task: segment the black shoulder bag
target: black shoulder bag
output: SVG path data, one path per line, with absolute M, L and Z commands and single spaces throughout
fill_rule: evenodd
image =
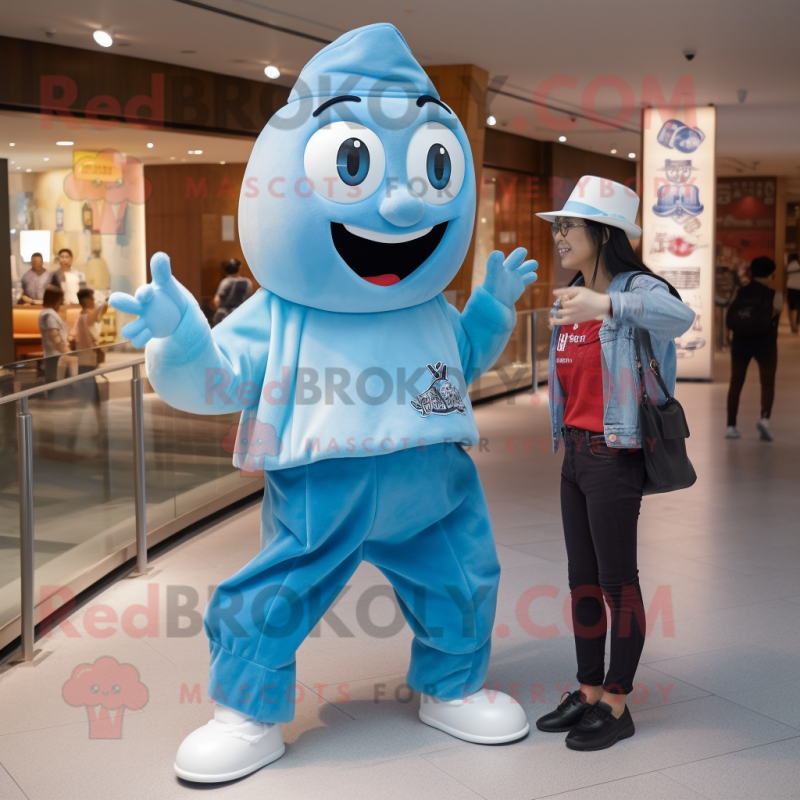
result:
M 697 481 L 697 475 L 688 457 L 685 440 L 690 434 L 683 407 L 669 392 L 659 372 L 659 366 L 654 356 L 649 331 L 636 327 L 635 332 L 636 359 L 641 385 L 642 396 L 639 412 L 639 419 L 646 472 L 643 494 L 647 495 L 674 491 L 690 487 Z M 657 405 L 657 393 L 652 397 L 648 394 L 646 378 L 642 363 L 642 352 L 645 356 L 645 361 L 665 396 L 666 400 L 662 406 Z M 631 276 L 626 286 L 627 290 L 635 276 Z

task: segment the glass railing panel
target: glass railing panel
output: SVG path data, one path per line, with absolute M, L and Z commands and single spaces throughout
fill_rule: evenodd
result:
M 535 346 L 535 356 L 538 362 L 538 370 L 537 374 L 539 384 L 544 383 L 548 380 L 549 352 L 552 335 L 549 325 L 550 307 L 536 309 L 534 313 L 534 318 L 535 334 L 534 338 Z
M 131 368 L 126 368 L 106 376 L 86 376 L 65 386 L 58 386 L 28 398 L 33 434 L 33 472 L 35 579 L 35 603 L 39 604 L 59 587 L 66 586 L 107 557 L 133 542 L 135 538 L 130 388 Z M 17 554 L 17 582 L 12 592 L 4 593 L 10 584 L 0 590 L 0 627 L 18 613 L 19 565 Z M 16 432 L 16 402 L 3 405 L 4 437 Z M 18 386 L 35 385 L 41 376 L 25 374 L 26 370 L 37 371 L 37 363 L 27 363 L 16 370 Z M 19 537 L 19 511 L 7 524 L 14 526 Z M 56 605 L 68 598 L 62 593 Z
M 226 436 L 239 424 L 240 412 L 217 416 L 195 415 L 174 409 L 166 403 L 146 384 L 144 396 L 145 461 L 148 530 L 152 530 L 177 517 L 218 498 L 238 487 L 241 480 L 254 480 L 232 466 L 232 455 Z
M 16 403 L 0 404 L 0 626 L 20 614 L 20 588 L 19 511 L 18 452 L 16 428 Z M 9 379 L 9 373 L 0 374 L 0 385 Z
M 531 340 L 533 319 L 533 312 L 529 310 L 518 311 L 515 326 L 506 346 L 494 365 L 469 386 L 470 399 L 474 401 L 482 400 L 526 388 L 531 386 L 533 377 L 531 356 L 532 350 Z
M 144 428 L 145 476 L 145 492 L 147 512 L 147 531 L 154 530 L 175 519 L 177 515 L 176 502 L 176 488 L 175 435 L 174 409 L 166 403 L 146 383 L 143 398 Z
M 253 481 L 253 478 L 233 467 L 231 442 L 234 437 L 231 433 L 239 424 L 240 416 L 239 412 L 218 416 L 199 417 L 175 411 L 174 456 L 175 460 L 176 498 L 177 513 L 181 514 L 195 507 L 237 488 L 242 481 Z
M 232 467 L 231 445 L 225 440 L 240 421 L 238 413 L 217 417 L 186 414 L 167 405 L 147 384 L 142 352 L 126 344 L 103 347 L 104 355 L 97 359 L 96 350 L 66 353 L 54 359 L 27 359 L 0 368 L 0 629 L 1 647 L 14 638 L 12 622 L 20 615 L 20 520 L 17 424 L 19 395 L 23 393 L 32 419 L 32 458 L 34 521 L 34 604 L 38 606 L 52 595 L 60 595 L 42 610 L 47 613 L 71 598 L 70 584 L 83 588 L 118 564 L 117 554 L 136 543 L 132 379 L 137 369 L 144 378 L 143 414 L 147 531 L 152 532 L 188 512 L 204 509 L 216 501 L 216 508 L 261 486 L 264 476 L 251 477 Z

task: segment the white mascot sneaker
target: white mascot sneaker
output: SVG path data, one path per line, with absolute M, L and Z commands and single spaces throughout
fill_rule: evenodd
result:
M 278 759 L 284 754 L 285 748 L 280 724 L 261 723 L 233 709 L 217 705 L 215 711 L 215 717 L 204 726 L 191 733 L 180 745 L 174 766 L 177 776 L 189 782 L 214 783 L 228 781 L 243 777 Z
M 518 701 L 506 694 L 498 691 L 490 694 L 483 689 L 462 699 L 447 701 L 440 700 L 422 693 L 419 716 L 421 721 L 455 737 L 469 742 L 483 744 L 499 744 L 514 741 L 527 735 L 530 729 L 525 713 Z

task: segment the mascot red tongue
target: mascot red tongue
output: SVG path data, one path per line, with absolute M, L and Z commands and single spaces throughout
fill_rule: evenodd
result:
M 381 286 L 390 286 L 399 283 L 400 279 L 397 275 L 391 274 L 386 274 L 372 277 L 367 277 L 364 279 L 373 284 Z

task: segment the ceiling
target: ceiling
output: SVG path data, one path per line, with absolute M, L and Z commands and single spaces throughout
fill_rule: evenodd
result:
M 146 165 L 184 163 L 246 163 L 256 139 L 248 137 L 225 137 L 159 130 L 146 131 L 123 124 L 117 124 L 104 131 L 92 130 L 89 125 L 82 125 L 80 130 L 69 129 L 61 119 L 54 118 L 53 130 L 44 129 L 40 124 L 38 116 L 30 113 L 0 111 L 0 129 L 4 138 L 0 141 L 0 157 L 9 159 L 9 172 L 34 172 L 73 167 L 73 150 L 98 151 L 109 147 L 137 159 Z M 73 146 L 57 146 L 56 141 L 73 141 Z M 152 149 L 146 146 L 152 142 Z
M 543 4 L 522 0 L 425 0 L 340 0 L 335 3 L 306 0 L 202 0 L 225 14 L 214 13 L 189 0 L 32 0 L 5 5 L 0 28 L 3 35 L 99 50 L 90 34 L 100 27 L 114 28 L 114 52 L 264 81 L 263 67 L 271 63 L 283 72 L 277 82 L 289 86 L 307 60 L 328 40 L 351 28 L 383 20 L 398 25 L 421 64 L 474 63 L 488 70 L 492 86 L 502 91 L 490 94 L 490 110 L 501 128 L 537 139 L 554 140 L 565 134 L 570 145 L 607 153 L 614 147 L 623 159 L 639 147 L 636 107 L 644 100 L 643 84 L 655 84 L 668 99 L 679 84 L 689 90 L 698 104 L 718 107 L 718 174 L 725 175 L 777 174 L 800 180 L 800 48 L 796 42 L 800 24 L 800 4 L 778 0 L 760 0 L 756 8 L 750 0 L 674 0 L 670 4 L 623 0 L 573 0 L 568 4 Z M 572 115 L 578 125 L 568 132 L 552 130 L 535 111 L 545 106 L 563 118 Z M 573 85 L 543 92 L 542 82 L 557 76 L 571 76 Z M 597 120 L 619 114 L 625 119 L 618 130 L 601 130 Z M 589 109 L 581 96 L 592 80 L 602 85 Z M 614 85 L 622 86 L 629 108 L 621 110 L 621 92 Z M 686 48 L 697 53 L 691 62 L 683 58 Z M 743 104 L 736 97 L 739 90 L 748 92 Z M 293 30 L 297 35 L 258 24 Z M 44 31 L 56 30 L 51 40 Z

